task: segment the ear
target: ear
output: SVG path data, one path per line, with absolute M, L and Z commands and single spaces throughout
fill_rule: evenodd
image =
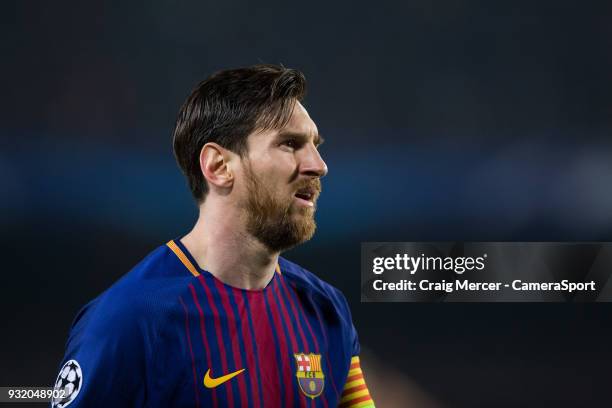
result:
M 199 156 L 200 168 L 206 180 L 213 185 L 223 188 L 227 188 L 232 187 L 234 180 L 233 175 L 228 165 L 232 157 L 232 153 L 222 147 L 216 143 L 208 143 L 203 146 Z

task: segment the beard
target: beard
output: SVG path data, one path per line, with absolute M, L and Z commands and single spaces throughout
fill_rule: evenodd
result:
M 316 229 L 316 224 L 314 218 L 315 207 L 300 207 L 295 209 L 293 205 L 293 196 L 289 199 L 279 197 L 252 172 L 250 165 L 246 165 L 245 169 L 248 197 L 246 201 L 246 213 L 247 217 L 246 230 L 272 252 L 279 252 L 287 250 L 312 238 Z M 316 192 L 313 198 L 314 203 L 321 190 L 321 184 L 319 179 L 306 180 L 296 185 L 296 189 L 310 187 Z

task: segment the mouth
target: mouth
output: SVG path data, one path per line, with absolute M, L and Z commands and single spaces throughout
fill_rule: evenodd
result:
M 315 190 L 313 189 L 308 188 L 304 188 L 297 191 L 294 196 L 299 204 L 300 204 L 307 207 L 314 207 L 315 194 Z

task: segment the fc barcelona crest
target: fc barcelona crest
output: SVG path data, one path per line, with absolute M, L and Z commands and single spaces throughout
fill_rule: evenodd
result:
M 317 397 L 322 393 L 324 386 L 324 381 L 325 377 L 322 369 L 321 360 L 321 355 L 312 353 L 308 354 L 301 353 L 299 354 L 294 354 L 297 366 L 296 375 L 300 389 L 307 396 L 313 399 Z

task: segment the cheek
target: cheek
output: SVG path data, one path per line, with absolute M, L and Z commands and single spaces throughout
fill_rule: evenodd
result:
M 268 166 L 259 173 L 265 181 L 273 185 L 277 188 L 284 188 L 294 180 L 297 173 L 297 168 L 295 160 L 289 155 L 284 155 L 286 156 L 273 159 L 269 162 L 270 165 Z
M 249 185 L 249 181 L 246 174 L 243 173 L 245 172 L 238 172 L 234 173 L 234 181 L 233 192 L 241 196 L 246 195 L 248 191 Z

